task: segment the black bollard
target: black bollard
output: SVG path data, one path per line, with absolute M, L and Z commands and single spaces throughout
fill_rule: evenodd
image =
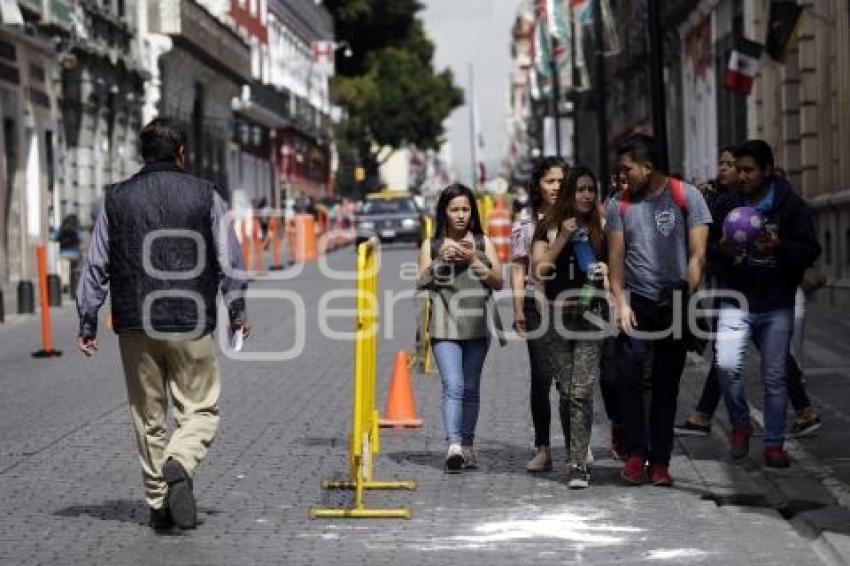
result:
M 34 300 L 35 302 L 34 291 L 35 293 L 33 282 L 23 280 L 18 283 L 17 292 L 18 314 L 33 314 L 35 310 Z
M 0 290 L 0 323 L 4 323 L 5 321 L 5 306 L 3 292 L 1 287 Z
M 47 277 L 48 295 L 50 307 L 61 307 L 62 303 L 62 290 L 61 279 L 58 275 L 50 274 Z

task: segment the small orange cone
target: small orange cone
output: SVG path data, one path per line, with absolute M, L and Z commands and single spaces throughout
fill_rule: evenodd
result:
M 380 427 L 415 428 L 422 426 L 422 420 L 416 417 L 416 413 L 410 374 L 408 366 L 408 353 L 402 350 L 397 352 L 385 410 L 385 418 L 381 419 L 379 423 Z

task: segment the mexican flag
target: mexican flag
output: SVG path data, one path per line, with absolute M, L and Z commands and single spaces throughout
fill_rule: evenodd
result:
M 749 95 L 752 89 L 755 76 L 759 68 L 759 62 L 763 49 L 761 44 L 739 37 L 731 53 L 723 84 L 725 88 L 743 95 Z

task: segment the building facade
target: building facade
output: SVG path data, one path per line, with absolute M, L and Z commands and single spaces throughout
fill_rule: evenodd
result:
M 770 2 L 763 0 L 742 3 L 731 0 L 704 0 L 696 3 L 678 28 L 682 46 L 680 61 L 684 102 L 681 113 L 671 112 L 667 120 L 683 124 L 681 144 L 685 151 L 681 169 L 688 178 L 705 179 L 713 177 L 720 147 L 751 138 L 765 139 L 775 150 L 777 165 L 784 170 L 794 186 L 809 202 L 815 211 L 819 240 L 824 250 L 819 265 L 830 281 L 829 295 L 843 303 L 848 302 L 850 283 L 850 65 L 850 7 L 844 0 L 802 1 L 803 13 L 795 40 L 782 64 L 763 54 L 750 96 L 737 95 L 721 86 L 734 41 L 740 36 L 764 44 L 767 32 Z
M 241 96 L 242 86 L 251 81 L 251 56 L 249 47 L 231 27 L 196 0 L 150 0 L 146 14 L 148 34 L 167 36 L 167 41 L 156 37 L 155 46 L 156 77 L 150 87 L 157 92 L 150 93 L 156 101 L 156 113 L 176 120 L 188 133 L 188 171 L 215 182 L 229 200 L 230 194 L 228 163 L 232 167 L 234 154 L 238 153 L 238 147 L 233 141 L 233 133 L 236 126 L 232 105 L 233 99 Z
M 133 174 L 141 165 L 137 139 L 141 126 L 158 115 L 175 119 L 188 133 L 188 170 L 215 182 L 234 205 L 283 204 L 286 191 L 320 196 L 332 194 L 333 153 L 329 84 L 336 50 L 330 13 L 313 0 L 4 0 L 0 6 L 0 219 L 0 282 L 5 290 L 13 282 L 35 280 L 34 246 L 50 239 L 65 218 L 76 215 L 85 234 L 101 208 L 104 186 Z
M 36 272 L 35 250 L 38 243 L 47 239 L 51 230 L 59 223 L 58 161 L 59 139 L 61 127 L 59 119 L 59 63 L 49 28 L 71 29 L 70 4 L 59 2 L 50 3 L 33 0 L 17 4 L 7 2 L 2 13 L 3 21 L 0 29 L 0 147 L 0 287 L 9 291 L 21 281 L 34 281 Z
M 331 134 L 331 109 L 329 83 L 333 70 L 333 63 L 338 46 L 333 41 L 334 30 L 331 16 L 324 7 L 312 0 L 270 0 L 268 25 L 270 48 L 269 83 L 285 93 L 289 100 L 289 117 L 287 125 L 278 132 L 277 143 L 278 158 L 277 165 L 278 177 L 289 196 L 302 195 L 325 196 L 333 193 L 333 178 L 332 165 L 334 153 Z
M 73 25 L 69 33 L 57 34 L 59 54 L 63 61 L 61 68 L 61 97 L 60 112 L 62 124 L 61 151 L 59 156 L 60 188 L 59 206 L 62 216 L 76 215 L 84 227 L 92 226 L 102 203 L 103 187 L 109 183 L 125 178 L 137 170 L 141 162 L 138 151 L 137 134 L 142 124 L 144 84 L 149 74 L 144 69 L 134 42 L 137 32 L 134 3 L 120 0 L 107 0 L 103 2 L 76 3 L 74 10 Z
M 534 71 L 532 59 L 532 37 L 534 25 L 534 15 L 530 4 L 524 3 L 518 10 L 511 32 L 511 58 L 508 124 L 508 143 L 502 165 L 503 173 L 512 178 L 513 184 L 522 185 L 526 183 L 530 175 L 530 165 L 534 158 L 540 155 L 542 143 L 539 121 L 534 119 L 534 105 L 531 88 L 531 75 Z

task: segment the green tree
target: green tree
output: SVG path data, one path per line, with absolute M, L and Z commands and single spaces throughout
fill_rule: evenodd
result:
M 456 86 L 451 71 L 436 72 L 433 65 L 434 45 L 427 36 L 418 15 L 423 6 L 418 0 L 329 0 L 324 3 L 334 17 L 337 41 L 347 41 L 353 50 L 350 58 L 337 57 L 337 74 L 332 84 L 334 101 L 345 109 L 346 117 L 336 130 L 342 165 L 339 172 L 346 177 L 337 180 L 341 188 L 351 184 L 350 165 L 346 166 L 346 160 L 359 162 L 366 170 L 368 191 L 377 187 L 378 168 L 382 160 L 388 159 L 392 152 L 377 153 L 386 148 L 393 150 L 411 145 L 424 149 L 437 149 L 442 142 L 444 135 L 443 123 L 452 110 L 463 103 L 463 91 Z

